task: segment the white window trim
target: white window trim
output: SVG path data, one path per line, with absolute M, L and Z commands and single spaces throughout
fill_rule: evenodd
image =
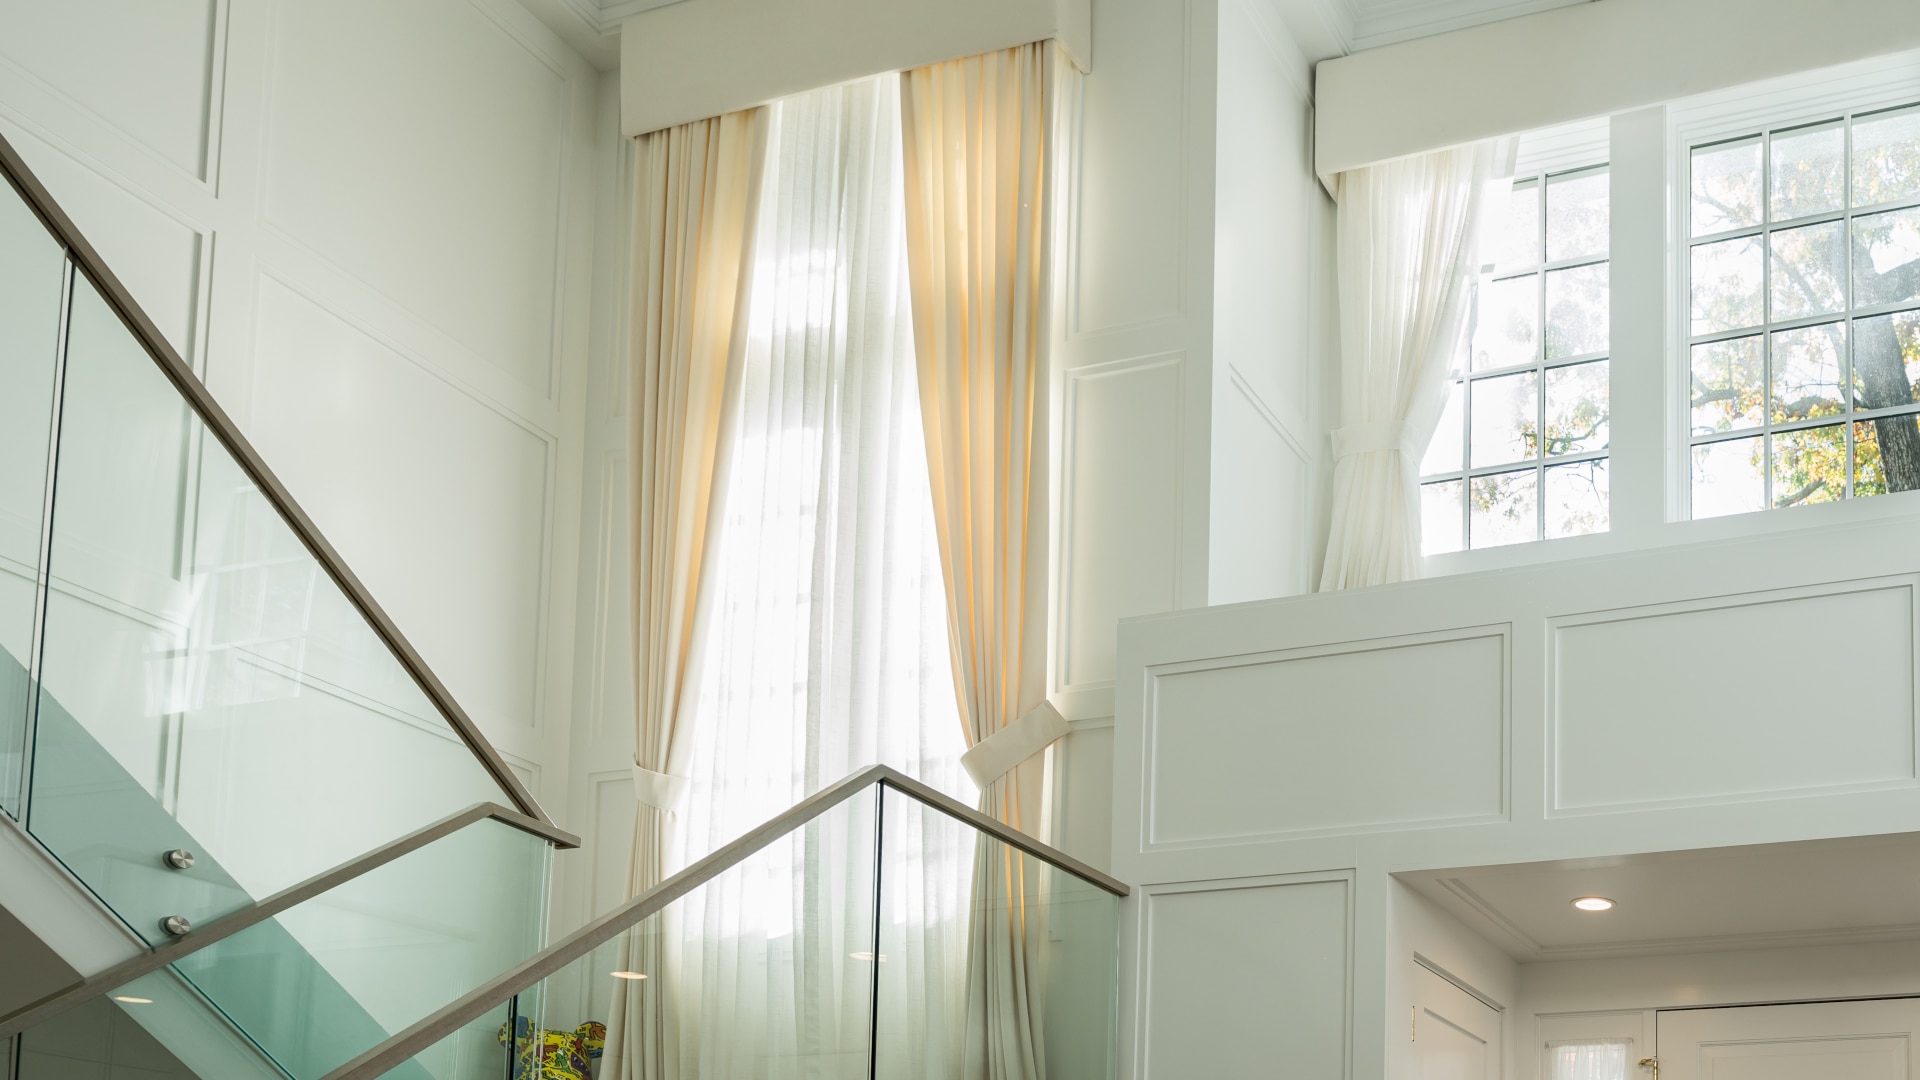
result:
M 1755 132 L 1920 102 L 1920 50 L 1745 85 L 1642 110 L 1523 136 L 1516 175 L 1608 161 L 1611 177 L 1612 343 L 1609 533 L 1436 554 L 1422 559 L 1423 576 L 1443 576 L 1657 548 L 1920 515 L 1920 492 L 1901 493 L 1698 520 L 1688 518 L 1690 424 L 1682 403 L 1689 399 L 1688 245 L 1685 236 L 1691 146 Z M 1638 297 L 1628 283 L 1652 273 L 1661 286 Z M 1585 157 L 1575 131 L 1586 130 Z

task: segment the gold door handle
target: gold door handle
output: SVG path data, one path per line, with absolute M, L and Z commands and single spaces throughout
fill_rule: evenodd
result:
M 1650 1057 L 1639 1060 L 1638 1064 L 1641 1068 L 1650 1069 L 1652 1080 L 1658 1080 L 1660 1068 L 1658 1059 L 1654 1057 Z

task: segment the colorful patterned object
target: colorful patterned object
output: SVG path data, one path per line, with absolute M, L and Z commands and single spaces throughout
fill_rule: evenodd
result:
M 528 1017 L 516 1017 L 513 1023 L 517 1050 L 516 1080 L 591 1080 L 593 1062 L 603 1054 L 606 1032 L 604 1024 L 589 1021 L 570 1031 L 546 1030 L 535 1040 L 532 1020 Z M 498 1041 L 506 1046 L 509 1036 L 507 1025 L 503 1024 L 498 1032 Z

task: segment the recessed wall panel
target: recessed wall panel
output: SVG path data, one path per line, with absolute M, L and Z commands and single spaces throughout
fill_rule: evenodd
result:
M 1914 585 L 1904 580 L 1866 589 L 1852 584 L 1798 592 L 1761 594 L 1555 620 L 1550 629 L 1552 674 L 1549 725 L 1553 748 L 1552 810 L 1578 812 L 1788 795 L 1799 792 L 1914 781 Z
M 0 57 L 194 177 L 205 176 L 217 9 L 213 0 L 0 0 Z
M 1148 846 L 1176 846 L 1498 819 L 1505 813 L 1506 670 L 1507 634 L 1503 626 L 1432 638 L 1391 639 L 1161 670 L 1152 676 L 1146 722 Z
M 267 220 L 298 242 L 326 257 L 506 373 L 545 394 L 552 360 L 562 172 L 571 91 L 563 77 L 467 0 L 329 0 L 325 3 L 278 2 L 275 13 L 264 203 Z
M 251 432 L 265 459 L 279 464 L 282 478 L 467 709 L 483 721 L 526 728 L 537 721 L 536 672 L 540 656 L 549 445 L 530 429 L 438 377 L 279 281 L 260 278 Z
M 1176 605 L 1180 530 L 1184 356 L 1149 357 L 1077 369 L 1066 373 L 1062 477 L 1062 582 L 1059 679 L 1067 689 L 1109 685 L 1113 679 L 1116 626 L 1120 618 L 1172 609 Z
M 1141 1080 L 1262 1077 L 1338 1078 L 1346 1074 L 1348 984 L 1348 883 L 1339 879 L 1270 885 L 1218 886 L 1200 890 L 1145 895 L 1145 952 L 1139 993 L 1143 996 Z

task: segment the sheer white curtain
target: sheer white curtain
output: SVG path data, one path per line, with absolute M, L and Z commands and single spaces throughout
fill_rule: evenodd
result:
M 1343 172 L 1337 179 L 1337 247 L 1341 365 L 1341 427 L 1333 433 L 1334 500 L 1321 587 L 1323 591 L 1386 583 L 1417 577 L 1420 548 L 1418 461 L 1435 428 L 1444 399 L 1444 378 L 1466 322 L 1480 214 L 1498 159 L 1511 157 L 1509 145 L 1487 142 Z
M 1622 1042 L 1601 1042 L 1597 1043 L 1563 1044 L 1551 1047 L 1549 1051 L 1552 1069 L 1552 1080 L 1627 1080 L 1629 1044 Z
M 710 603 L 696 632 L 699 677 L 688 763 L 689 792 L 676 822 L 675 865 L 683 866 L 864 764 L 885 762 L 971 803 L 978 795 L 958 762 L 965 748 L 952 687 L 945 605 L 921 424 L 906 271 L 898 80 L 890 76 L 801 95 L 773 105 L 748 302 L 748 340 L 735 421 L 722 463 L 722 514 Z M 667 983 L 678 1004 L 677 1077 L 865 1077 L 871 963 L 872 825 L 864 823 L 783 848 L 788 864 L 815 870 L 803 891 L 798 872 L 715 883 L 668 932 Z M 888 973 L 929 989 L 910 1015 L 890 1007 L 888 1037 L 936 1049 L 923 1060 L 951 1061 L 961 1022 L 970 848 L 944 829 L 917 847 L 912 888 L 889 892 Z

